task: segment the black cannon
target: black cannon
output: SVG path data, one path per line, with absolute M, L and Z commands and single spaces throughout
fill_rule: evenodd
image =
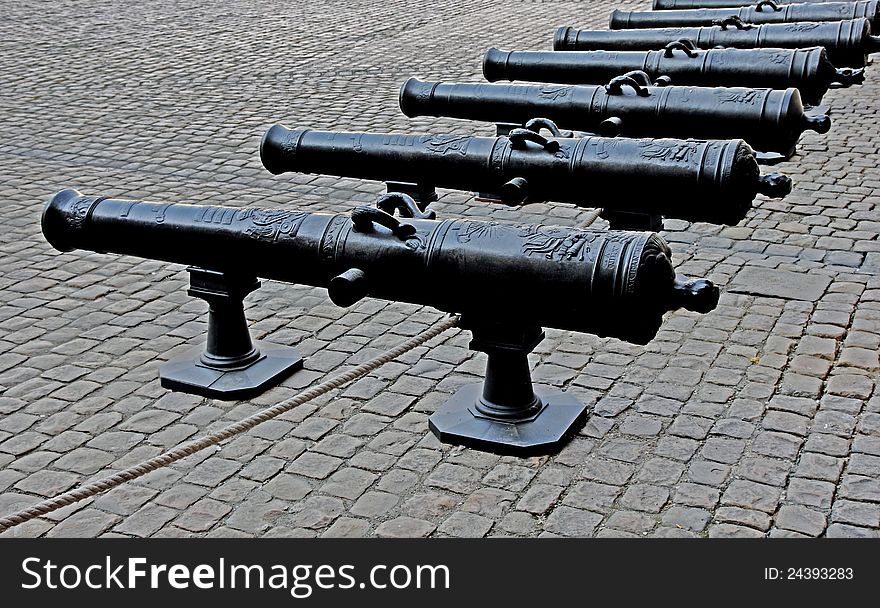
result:
M 782 89 L 793 87 L 799 89 L 804 104 L 817 105 L 829 88 L 850 86 L 864 82 L 864 68 L 836 68 L 827 58 L 827 53 L 820 47 L 805 49 L 721 49 L 699 50 L 689 40 L 677 40 L 668 44 L 664 50 L 646 51 L 505 51 L 493 48 L 486 52 L 483 62 L 483 74 L 488 81 L 515 80 L 569 84 L 603 84 L 622 74 L 633 71 L 644 71 L 653 82 L 666 76 L 674 85 L 723 86 Z
M 401 110 L 409 117 L 428 116 L 452 117 L 501 123 L 524 123 L 535 117 L 547 118 L 562 128 L 598 133 L 602 131 L 603 122 L 616 118 L 615 126 L 616 134 L 632 137 L 666 137 L 712 139 L 740 138 L 757 150 L 791 156 L 803 131 L 810 130 L 825 134 L 832 123 L 826 114 L 805 114 L 799 91 L 793 87 L 785 90 L 678 86 L 643 86 L 648 77 L 644 72 L 633 72 L 613 79 L 605 86 L 536 85 L 514 84 L 471 84 L 424 82 L 410 77 L 401 88 L 399 98 Z
M 683 9 L 706 8 L 722 8 L 739 7 L 758 4 L 767 5 L 771 2 L 776 5 L 801 4 L 825 4 L 830 0 L 653 0 L 653 10 L 668 10 Z
M 733 8 L 704 8 L 677 10 L 649 11 L 632 11 L 616 10 L 612 12 L 609 26 L 611 30 L 689 26 L 705 26 L 712 25 L 729 17 L 736 17 L 744 22 L 753 24 L 807 22 L 837 21 L 866 18 L 874 30 L 880 10 L 880 3 L 876 0 L 853 2 L 838 2 L 778 5 L 771 0 L 766 0 L 752 5 Z
M 718 290 L 709 281 L 677 281 L 667 244 L 655 233 L 606 231 L 530 225 L 513 225 L 458 219 L 440 221 L 399 217 L 375 207 L 358 207 L 350 215 L 311 213 L 290 210 L 165 204 L 87 196 L 65 189 L 48 202 L 42 216 L 42 232 L 51 245 L 62 252 L 78 249 L 135 256 L 191 265 L 192 294 L 210 301 L 208 349 L 228 360 L 239 356 L 238 374 L 262 376 L 260 349 L 251 345 L 241 300 L 258 285 L 257 277 L 326 288 L 333 303 L 347 307 L 365 297 L 419 304 L 462 315 L 462 325 L 473 332 L 472 348 L 489 354 L 484 385 L 465 386 L 431 417 L 430 428 L 443 440 L 504 452 L 541 452 L 559 445 L 583 418 L 587 408 L 568 393 L 533 391 L 527 355 L 543 338 L 542 326 L 612 337 L 640 344 L 648 343 L 658 331 L 665 313 L 681 308 L 705 313 L 717 306 Z M 196 357 L 167 363 L 162 369 L 163 380 L 188 368 L 192 392 L 212 370 L 213 359 Z M 379 204 L 408 216 L 418 211 L 406 195 L 387 195 Z
M 570 51 L 575 50 L 662 50 L 668 43 L 683 39 L 691 40 L 698 48 L 709 49 L 717 46 L 739 48 L 800 48 L 818 46 L 825 47 L 830 61 L 837 67 L 865 67 L 868 54 L 880 50 L 880 39 L 872 35 L 869 22 L 864 18 L 852 20 L 829 22 L 808 22 L 756 25 L 743 23 L 739 18 L 731 17 L 724 20 L 721 24 L 709 27 L 683 27 L 614 31 L 580 30 L 570 27 L 562 27 L 557 30 L 554 41 L 554 50 Z
M 744 217 L 757 193 L 780 198 L 791 190 L 790 179 L 777 173 L 761 175 L 752 149 L 741 140 L 719 141 L 587 137 L 548 139 L 529 129 L 516 129 L 504 137 L 480 137 L 457 135 L 417 135 L 295 130 L 276 124 L 263 137 L 260 151 L 262 163 L 273 175 L 287 172 L 316 173 L 491 193 L 495 199 L 511 205 L 543 201 L 565 202 L 626 212 L 734 225 Z

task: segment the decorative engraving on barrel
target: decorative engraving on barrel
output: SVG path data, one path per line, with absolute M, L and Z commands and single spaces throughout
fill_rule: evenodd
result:
M 138 201 L 130 201 L 129 203 L 119 215 L 119 218 L 127 218 L 129 214 L 132 210 L 138 203 Z
M 729 59 L 728 54 L 719 49 L 720 53 L 712 50 L 706 51 L 707 55 L 706 60 L 701 68 L 701 72 L 706 70 L 706 64 L 710 62 L 711 66 L 722 67 L 729 65 Z
M 599 263 L 601 268 L 605 269 L 607 271 L 613 270 L 617 266 L 620 252 L 624 245 L 617 237 L 617 235 L 612 235 L 605 239 L 605 246 L 603 247 L 601 259 Z
M 65 215 L 66 222 L 70 228 L 75 229 L 81 228 L 89 213 L 90 208 L 98 201 L 94 198 L 78 198 L 69 208 L 69 212 Z
M 597 158 L 604 160 L 610 157 L 614 150 L 620 143 L 617 139 L 611 138 L 593 138 L 590 147 L 594 149 Z
M 222 225 L 230 225 L 234 219 L 241 219 L 242 215 L 242 210 L 222 208 L 206 207 L 199 216 L 194 219 L 194 222 L 201 223 L 208 223 Z
M 632 258 L 641 254 L 645 236 L 636 241 L 625 234 L 608 232 L 603 250 L 602 264 L 604 268 L 611 270 L 616 268 L 620 270 L 616 275 L 616 282 L 612 292 L 631 295 L 635 292 L 636 280 L 640 266 L 631 262 Z M 622 258 L 622 249 L 626 249 L 624 261 Z
M 570 159 L 571 157 L 574 146 L 569 145 L 560 143 L 559 149 L 555 152 L 554 157 L 561 159 Z
M 440 135 L 433 135 L 426 138 L 423 143 L 428 151 L 440 155 L 455 154 L 466 155 L 468 144 L 471 138 L 470 136 Z
M 790 58 L 790 53 L 779 52 L 777 53 L 773 53 L 770 57 L 770 63 L 775 64 L 784 64 L 788 62 Z
M 489 239 L 501 237 L 503 233 L 511 231 L 514 227 L 494 222 L 482 222 L 476 223 L 464 221 L 453 229 L 458 231 L 457 239 L 459 243 L 467 243 L 473 240 L 485 239 Z
M 420 87 L 416 93 L 415 98 L 420 102 L 425 102 L 431 99 L 435 87 Z
M 173 205 L 169 203 L 170 204 L 165 204 L 160 206 L 156 211 L 156 215 L 155 220 L 156 224 L 160 224 L 164 223 L 166 217 L 166 213 L 168 209 Z
M 523 239 L 522 252 L 525 256 L 536 255 L 542 255 L 546 258 L 559 261 L 576 259 L 582 262 L 590 251 L 590 246 L 596 238 L 596 234 L 556 227 L 534 226 L 521 226 L 519 236 Z
M 503 172 L 504 164 L 504 158 L 505 154 L 509 148 L 510 144 L 508 138 L 498 138 L 493 146 L 489 163 L 491 170 L 500 174 Z
M 810 23 L 804 22 L 797 23 L 786 24 L 786 29 L 791 32 L 806 32 L 811 31 L 819 27 L 823 24 L 819 22 Z
M 245 209 L 237 211 L 235 219 L 242 222 L 249 221 L 250 225 L 244 229 L 244 234 L 255 239 L 273 242 L 281 238 L 294 238 L 300 226 L 307 215 L 305 212 L 294 212 L 283 210 L 271 210 Z M 222 221 L 222 217 L 217 219 Z M 202 221 L 212 221 L 208 219 Z
M 341 233 L 350 220 L 347 216 L 337 215 L 330 220 L 322 238 L 320 246 L 320 256 L 323 262 L 332 262 L 335 256 L 336 245 Z
M 693 157 L 697 154 L 699 142 L 686 142 L 674 143 L 667 140 L 642 140 L 639 144 L 640 152 L 640 156 L 645 159 L 683 163 L 690 163 Z
M 759 98 L 761 91 L 754 89 L 750 89 L 739 91 L 730 91 L 722 88 L 716 90 L 716 94 L 719 99 L 719 103 L 723 104 L 727 103 L 754 104 Z
M 658 238 L 647 236 L 646 240 L 639 239 L 635 241 L 625 233 L 619 233 L 607 232 L 604 241 L 601 258 L 599 262 L 600 266 L 609 272 L 617 268 L 622 270 L 626 268 L 625 272 L 615 274 L 615 284 L 611 291 L 618 294 L 629 296 L 635 295 L 637 286 L 637 279 L 641 272 L 646 272 L 645 264 L 661 263 L 666 259 L 666 267 L 670 268 L 669 281 L 674 280 L 674 274 L 669 265 L 668 259 L 671 255 L 671 251 L 663 248 L 663 244 Z M 621 269 L 622 262 L 621 257 L 624 249 L 629 250 L 625 253 L 628 258 Z M 638 263 L 632 263 L 638 258 Z
M 542 88 L 539 96 L 543 98 L 554 101 L 566 97 L 570 92 L 572 87 L 564 86 L 549 86 Z
M 699 91 L 692 87 L 679 87 L 678 94 L 678 102 L 682 104 L 686 104 L 690 103 L 692 97 L 699 95 Z
M 405 246 L 411 250 L 416 252 L 425 250 L 427 246 L 428 235 L 424 235 L 417 233 L 407 238 L 404 242 Z
M 650 276 L 655 278 L 646 285 L 643 285 L 641 291 L 658 287 L 658 283 L 666 282 L 671 283 L 675 281 L 675 272 L 670 263 L 672 252 L 655 234 L 641 241 L 641 245 L 631 248 L 630 255 L 631 263 L 628 264 L 629 271 L 626 278 L 626 294 L 635 294 L 637 290 L 637 276 Z
M 292 159 L 296 158 L 299 141 L 305 130 L 295 129 L 297 130 L 290 130 L 285 136 L 280 148 L 288 158 Z

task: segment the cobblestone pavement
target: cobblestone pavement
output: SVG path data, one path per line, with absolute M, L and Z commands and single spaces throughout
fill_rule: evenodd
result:
M 531 359 L 538 382 L 566 389 L 595 407 L 584 428 L 559 455 L 521 460 L 442 445 L 427 431 L 427 416 L 457 388 L 480 377 L 485 357 L 467 350 L 468 333 L 454 330 L 354 383 L 221 445 L 107 493 L 6 532 L 4 536 L 784 536 L 878 536 L 880 528 L 880 396 L 877 385 L 880 338 L 880 153 L 878 73 L 874 67 L 865 86 L 829 93 L 835 124 L 829 136 L 806 133 L 799 158 L 780 167 L 796 179 L 795 192 L 785 201 L 762 199 L 740 227 L 666 222 L 681 272 L 710 278 L 724 289 L 719 309 L 703 317 L 682 311 L 669 315 L 658 337 L 646 347 L 552 330 Z M 177 2 L 2 1 L 0 93 L 0 248 L 0 516 L 138 461 L 245 416 L 402 342 L 442 318 L 434 309 L 368 300 L 346 310 L 331 306 L 324 291 L 268 282 L 248 299 L 247 314 L 255 337 L 297 346 L 307 356 L 306 369 L 258 399 L 231 404 L 167 392 L 158 386 L 157 367 L 204 338 L 205 304 L 187 296 L 184 268 L 119 256 L 54 252 L 39 235 L 42 202 L 63 186 L 88 193 L 194 203 L 288 205 L 310 210 L 344 210 L 381 192 L 379 184 L 315 176 L 271 177 L 258 163 L 259 136 L 274 122 L 327 128 L 491 134 L 490 126 L 449 120 L 404 118 L 397 108 L 397 89 L 407 76 L 479 82 L 480 59 L 486 47 L 547 49 L 557 25 L 603 26 L 612 6 L 648 8 L 648 1 L 376 0 Z M 445 192 L 436 208 L 443 218 L 461 215 L 571 225 L 584 221 L 590 211 L 559 204 L 510 209 L 482 205 L 459 193 Z

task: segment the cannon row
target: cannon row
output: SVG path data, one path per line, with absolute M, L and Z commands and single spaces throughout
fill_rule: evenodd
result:
M 582 423 L 589 409 L 568 393 L 534 388 L 527 357 L 551 328 L 646 344 L 654 338 L 667 314 L 682 309 L 705 315 L 716 307 L 720 291 L 707 279 L 677 277 L 669 244 L 658 234 L 664 218 L 734 225 L 744 220 L 760 196 L 784 198 L 793 184 L 783 173 L 762 171 L 761 164 L 791 159 L 805 130 L 823 134 L 832 127 L 827 111 L 817 106 L 829 89 L 862 83 L 866 56 L 875 46 L 869 23 L 877 16 L 877 2 L 793 5 L 766 0 L 738 10 L 707 0 L 699 15 L 680 16 L 698 4 L 656 0 L 654 13 L 615 12 L 607 33 L 560 28 L 551 51 L 486 51 L 483 63 L 484 84 L 405 81 L 398 100 L 404 115 L 460 118 L 497 124 L 496 137 L 437 133 L 373 133 L 311 130 L 307 125 L 273 125 L 264 135 L 258 153 L 269 174 L 310 173 L 385 182 L 387 192 L 373 203 L 334 213 L 312 213 L 290 209 L 143 202 L 85 195 L 68 188 L 47 202 L 41 221 L 46 240 L 59 251 L 84 250 L 188 265 L 191 295 L 209 303 L 206 345 L 162 365 L 159 378 L 165 388 L 221 399 L 246 399 L 269 389 L 303 366 L 294 347 L 251 340 L 242 301 L 266 279 L 324 288 L 333 304 L 347 308 L 368 297 L 427 306 L 461 316 L 461 326 L 472 332 L 471 348 L 489 355 L 483 383 L 461 388 L 429 418 L 429 428 L 440 440 L 500 453 L 544 453 L 558 449 Z M 518 206 L 538 202 L 565 203 L 600 209 L 609 229 L 555 227 L 551 205 L 547 224 L 518 224 L 437 216 L 436 187 L 475 192 L 477 204 Z M 533 83 L 497 84 L 498 80 L 529 81 Z

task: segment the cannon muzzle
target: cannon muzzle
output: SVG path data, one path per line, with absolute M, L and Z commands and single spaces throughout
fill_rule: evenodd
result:
M 298 142 L 298 132 L 294 132 L 281 125 L 275 125 L 268 129 L 261 140 L 260 147 L 260 158 L 263 165 L 271 174 L 277 175 L 289 170 L 285 168 L 296 159 L 296 146 Z
M 56 193 L 45 205 L 41 218 L 42 231 L 47 241 L 56 249 L 63 252 L 71 251 L 77 248 L 76 243 L 77 229 L 85 223 L 86 218 L 82 211 L 80 216 L 70 212 L 73 202 L 83 197 L 79 192 L 73 189 L 65 189 Z
M 421 81 L 416 78 L 412 77 L 407 79 L 401 87 L 399 93 L 399 106 L 403 114 L 410 118 L 425 115 L 427 110 L 434 98 L 434 94 L 436 87 L 441 83 L 425 82 Z M 426 115 L 430 115 L 429 111 Z
M 508 60 L 512 52 L 502 50 L 492 47 L 485 52 L 482 64 L 482 71 L 486 80 L 490 82 L 507 79 L 507 70 Z

